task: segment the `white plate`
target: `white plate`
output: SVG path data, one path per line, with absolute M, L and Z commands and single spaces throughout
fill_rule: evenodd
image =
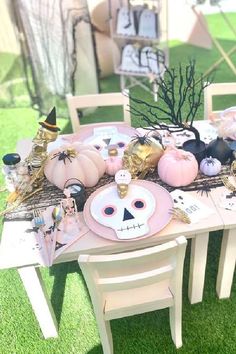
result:
M 85 145 L 86 144 L 93 145 L 100 153 L 104 160 L 108 158 L 109 157 L 108 152 L 108 148 L 107 150 L 108 145 L 117 145 L 118 155 L 120 157 L 122 157 L 125 148 L 131 139 L 131 137 L 125 134 L 118 131 L 116 127 L 112 126 L 108 126 L 104 127 L 94 128 L 93 133 L 94 134 L 84 140 Z
M 128 193 L 122 200 L 118 194 L 116 185 L 109 186 L 94 197 L 91 203 L 90 208 L 91 215 L 96 221 L 105 226 L 111 228 L 115 231 L 117 238 L 122 239 L 131 239 L 141 237 L 149 233 L 150 230 L 148 221 L 155 211 L 156 205 L 155 199 L 151 192 L 149 192 L 147 188 L 141 186 L 129 184 L 128 189 Z
M 170 221 L 172 217 L 170 211 L 173 207 L 173 203 L 172 198 L 170 194 L 167 190 L 156 183 L 144 180 L 132 180 L 131 185 L 143 187 L 146 190 L 151 193 L 151 194 L 155 200 L 155 208 L 154 212 L 148 221 L 148 225 L 150 230 L 147 234 L 143 236 L 126 239 L 119 239 L 117 236 L 115 231 L 111 228 L 101 224 L 95 220 L 91 213 L 91 204 L 97 195 L 103 195 L 103 193 L 106 189 L 117 185 L 114 183 L 101 187 L 91 194 L 85 204 L 83 214 L 85 222 L 90 229 L 96 234 L 101 237 L 109 240 L 118 242 L 127 241 L 131 241 L 140 240 L 145 238 L 150 237 L 156 234 L 166 226 Z

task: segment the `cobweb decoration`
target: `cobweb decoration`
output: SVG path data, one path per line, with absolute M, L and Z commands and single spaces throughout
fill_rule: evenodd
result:
M 28 86 L 32 100 L 33 106 L 37 105 L 40 112 L 46 114 L 54 104 L 56 106 L 60 116 L 67 115 L 66 106 L 64 98 L 69 93 L 75 94 L 92 93 L 98 93 L 97 69 L 92 31 L 87 4 L 87 0 L 15 0 L 15 13 L 18 27 L 20 32 L 24 37 L 21 46 L 23 53 L 27 75 Z M 87 66 L 83 64 L 87 62 Z

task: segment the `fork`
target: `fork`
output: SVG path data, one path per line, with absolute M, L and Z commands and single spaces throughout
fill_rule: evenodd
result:
M 235 192 L 236 191 L 236 187 L 230 182 L 228 177 L 226 176 L 222 176 L 221 179 L 222 182 L 227 189 L 233 192 Z
M 171 209 L 170 208 L 169 212 L 173 217 L 174 218 L 179 220 L 185 223 L 190 224 L 191 222 L 190 218 L 189 217 L 186 212 L 181 209 L 177 207 L 175 207 Z
M 39 229 L 43 232 L 43 228 L 45 225 L 45 223 L 43 215 L 41 210 L 40 209 L 36 209 L 34 210 L 33 211 L 33 218 L 35 226 L 35 227 Z

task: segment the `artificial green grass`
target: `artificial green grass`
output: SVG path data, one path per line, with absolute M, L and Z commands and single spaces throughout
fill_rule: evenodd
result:
M 49 269 L 41 267 L 41 272 L 53 305 L 59 325 L 59 338 L 44 340 L 16 270 L 0 270 L 0 354 L 101 354 L 102 350 L 92 308 L 82 275 L 76 261 L 53 266 Z M 172 343 L 169 326 L 168 311 L 164 310 L 112 321 L 112 329 L 115 353 L 120 354 L 194 353 L 198 354 L 234 354 L 236 350 L 236 277 L 235 275 L 230 299 L 220 300 L 216 297 L 215 287 L 221 239 L 221 232 L 210 233 L 209 249 L 203 302 L 195 305 L 190 305 L 187 296 L 187 290 L 189 271 L 190 243 L 189 241 L 184 268 L 183 304 L 183 347 L 177 351 Z M 38 113 L 30 108 L 0 109 L 0 120 L 1 156 L 8 152 L 13 152 L 17 141 L 22 138 L 34 136 L 38 126 L 37 122 Z M 171 42 L 170 55 L 170 66 L 176 66 L 180 62 L 187 62 L 188 58 L 196 58 L 198 71 L 203 73 L 221 56 L 214 47 L 211 51 L 176 42 Z M 219 37 L 222 45 L 227 49 L 233 44 L 233 40 L 226 27 L 217 25 L 221 18 L 215 14 L 208 17 L 210 27 Z M 233 74 L 226 64 L 222 63 L 217 70 L 215 78 L 215 82 L 235 81 Z M 119 79 L 116 75 L 101 81 L 102 92 L 119 91 Z M 131 89 L 131 94 L 151 100 L 151 96 L 139 88 Z M 58 123 L 64 133 L 71 132 L 71 124 L 66 120 L 59 119 Z M 6 194 L 0 194 L 0 210 L 4 208 Z M 224 101 L 225 108 L 236 104 L 232 96 L 228 101 Z M 4 71 L 8 68 L 7 64 L 0 75 L 3 80 L 7 76 Z M 14 66 L 15 61 L 6 56 L 10 67 Z M 116 111 L 110 110 L 106 116 L 116 116 Z M 133 118 L 132 124 L 137 127 L 140 123 Z M 203 108 L 197 113 L 200 118 L 203 114 Z M 97 112 L 88 119 L 92 119 L 97 116 Z M 235 23 L 235 13 L 231 19 Z M 223 104 L 220 99 L 217 104 Z M 235 56 L 232 60 L 236 63 Z

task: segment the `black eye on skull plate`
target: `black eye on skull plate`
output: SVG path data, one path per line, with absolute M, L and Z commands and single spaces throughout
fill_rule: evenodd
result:
M 142 199 L 135 199 L 132 203 L 132 205 L 134 209 L 140 209 L 138 210 L 143 209 L 146 207 L 146 202 Z
M 102 147 L 99 145 L 94 145 L 94 146 L 98 151 L 101 150 Z
M 123 142 L 118 142 L 117 144 L 119 148 L 124 148 L 126 144 Z
M 117 210 L 115 206 L 111 205 L 109 205 L 105 206 L 102 210 L 102 214 L 107 217 L 114 216 L 114 214 L 115 214 Z

